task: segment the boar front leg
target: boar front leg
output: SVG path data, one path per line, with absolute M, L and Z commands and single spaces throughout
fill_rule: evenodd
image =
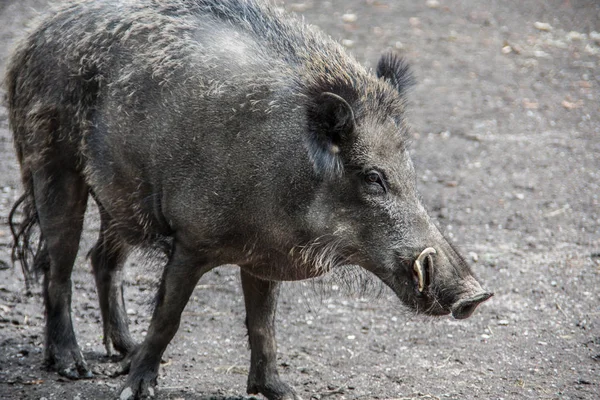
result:
M 247 386 L 247 394 L 254 394 L 261 393 L 270 400 L 300 400 L 293 389 L 281 380 L 277 372 L 276 357 L 277 348 L 275 336 L 275 318 L 280 282 L 267 281 L 257 278 L 242 270 L 241 277 L 246 309 L 246 324 L 248 331 L 249 341 L 251 352 L 251 363 Z
M 124 385 L 119 398 L 125 400 L 154 397 L 160 361 L 165 350 L 177 331 L 180 323 L 182 313 L 198 281 L 203 274 L 212 269 L 207 262 L 194 253 L 175 243 L 173 253 L 165 267 L 157 298 L 157 302 L 146 337 L 140 346 L 132 352 L 126 361 L 123 372 L 129 371 L 128 379 Z

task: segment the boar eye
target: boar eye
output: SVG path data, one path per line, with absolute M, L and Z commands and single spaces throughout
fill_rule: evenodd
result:
M 384 179 L 381 174 L 377 171 L 373 170 L 371 170 L 364 175 L 364 179 L 367 184 L 372 187 L 378 187 L 376 188 L 382 190 L 387 193 L 387 188 L 385 184 Z

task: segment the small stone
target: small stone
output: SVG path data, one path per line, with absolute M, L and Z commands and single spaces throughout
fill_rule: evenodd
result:
M 553 282 L 552 280 L 551 283 L 550 282 L 551 286 L 556 287 L 557 286 L 557 282 L 553 280 Z
M 550 31 L 552 30 L 552 26 L 548 23 L 546 23 L 537 21 L 534 23 L 534 27 L 539 30 L 544 31 Z
M 584 49 L 585 52 L 590 54 L 595 55 L 599 54 L 600 52 L 597 47 L 587 43 Z
M 354 41 L 349 39 L 345 39 L 341 41 L 342 45 L 346 47 L 352 47 L 354 45 Z
M 128 400 L 132 398 L 133 398 L 133 392 L 131 388 L 130 387 L 126 387 L 121 393 L 119 397 L 119 400 Z
M 483 339 L 489 339 L 490 337 L 490 335 L 486 334 L 482 334 L 481 337 Z
M 293 3 L 289 5 L 291 11 L 296 12 L 303 12 L 307 10 L 309 8 L 307 3 Z
M 479 258 L 477 253 L 473 252 L 469 252 L 468 254 L 472 261 L 476 263 L 477 262 L 479 261 Z
M 349 340 L 355 340 L 356 336 L 354 335 L 348 335 L 347 338 Z
M 427 0 L 426 2 L 426 6 L 429 8 L 438 8 L 440 6 L 440 2 L 437 0 Z
M 574 102 L 566 100 L 561 101 L 561 105 L 565 108 L 569 110 L 578 108 L 582 106 L 584 102 L 580 101 Z
M 358 18 L 356 14 L 348 13 L 343 15 L 342 16 L 342 20 L 347 23 L 351 23 L 356 22 Z
M 418 27 L 420 24 L 420 19 L 417 17 L 413 17 L 409 18 L 409 24 L 413 27 Z
M 534 110 L 539 108 L 539 103 L 535 101 L 531 101 L 528 99 L 523 99 L 522 104 L 523 102 L 523 107 L 526 109 L 534 109 Z
M 574 41 L 580 41 L 585 39 L 586 37 L 586 35 L 579 32 L 574 31 L 570 31 L 566 36 L 567 40 Z
M 509 321 L 504 319 L 503 320 L 499 320 L 497 324 L 501 326 L 505 326 L 509 325 Z
M 525 195 L 522 193 L 516 193 L 515 196 L 516 199 L 521 200 L 525 199 Z
M 399 50 L 404 49 L 404 44 L 402 42 L 398 41 L 397 41 L 394 43 L 394 47 Z
M 136 315 L 137 313 L 137 311 L 133 309 L 129 308 L 131 309 L 127 309 L 126 313 L 128 314 L 126 315 Z

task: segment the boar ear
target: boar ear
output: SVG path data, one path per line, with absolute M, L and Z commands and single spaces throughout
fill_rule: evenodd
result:
M 354 113 L 348 102 L 338 95 L 330 92 L 323 92 L 314 99 L 307 107 L 308 141 L 309 156 L 317 173 L 322 176 L 334 177 L 343 174 L 343 164 L 339 152 L 345 141 L 349 140 L 355 127 Z
M 414 77 L 407 62 L 397 53 L 389 52 L 381 56 L 377 66 L 376 73 L 378 78 L 382 78 L 396 88 L 401 95 L 404 95 L 408 89 L 415 84 Z

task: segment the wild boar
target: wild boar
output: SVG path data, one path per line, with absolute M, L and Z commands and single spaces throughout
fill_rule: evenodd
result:
M 120 398 L 152 397 L 162 354 L 178 329 L 183 309 L 202 274 L 222 264 L 239 264 L 246 308 L 251 360 L 247 391 L 275 399 L 297 399 L 295 391 L 280 379 L 276 368 L 275 315 L 280 281 L 309 279 L 349 265 L 360 265 L 383 280 L 409 308 L 427 314 L 465 318 L 492 294 L 483 290 L 464 260 L 433 224 L 417 195 L 415 173 L 407 148 L 409 129 L 405 121 L 405 92 L 411 80 L 407 65 L 397 54 L 383 55 L 374 74 L 359 64 L 340 45 L 316 29 L 260 0 L 78 0 L 68 2 L 43 19 L 15 51 L 7 71 L 7 104 L 25 191 L 10 215 L 15 239 L 14 257 L 22 263 L 27 276 L 42 274 L 46 314 L 45 355 L 49 367 L 75 380 L 92 376 L 75 338 L 71 316 L 71 272 L 78 249 L 88 197 L 92 195 L 100 210 L 101 232 L 90 255 L 100 301 L 107 351 L 113 347 L 127 357 L 129 373 Z M 128 330 L 121 279 L 124 262 L 131 247 L 160 247 L 168 256 L 148 333 L 141 345 L 136 345 Z M 41 230 L 36 252 L 30 239 L 35 226 Z M 24 219 L 17 224 L 15 209 L 23 207 Z

